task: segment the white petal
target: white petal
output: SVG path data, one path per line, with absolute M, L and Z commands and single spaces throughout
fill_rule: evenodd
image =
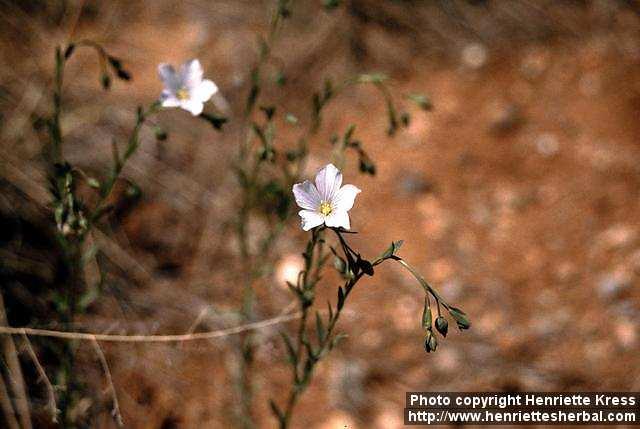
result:
M 324 220 L 326 226 L 331 227 L 342 227 L 348 230 L 350 229 L 350 220 L 348 215 L 346 211 L 340 210 L 333 210 L 330 215 L 326 216 Z
M 218 88 L 213 81 L 206 79 L 201 82 L 199 86 L 191 90 L 191 97 L 195 99 L 199 100 L 204 103 L 208 101 L 212 96 L 214 94 L 218 91 Z
M 303 230 L 308 231 L 313 228 L 320 225 L 324 222 L 324 218 L 321 214 L 314 211 L 308 210 L 300 210 L 299 214 L 301 218 L 301 225 Z
M 340 188 L 342 181 L 342 175 L 338 169 L 332 164 L 329 164 L 317 173 L 315 180 L 316 186 L 323 201 L 327 201 L 328 202 L 332 200 L 333 196 Z
M 179 107 L 181 104 L 180 100 L 178 100 L 176 96 L 170 91 L 166 89 L 162 91 L 160 98 L 161 103 L 163 107 Z
M 355 186 L 349 184 L 341 187 L 336 193 L 331 201 L 332 209 L 347 212 L 353 207 L 356 195 L 362 191 Z
M 201 101 L 194 99 L 190 99 L 186 100 L 182 100 L 180 104 L 180 107 L 190 112 L 193 116 L 197 116 L 201 114 L 203 110 L 203 104 Z
M 203 70 L 199 60 L 194 59 L 184 63 L 180 69 L 180 74 L 181 80 L 183 84 L 187 89 L 191 90 L 197 88 L 201 84 L 203 76 Z
M 165 88 L 173 92 L 177 91 L 181 87 L 179 77 L 176 72 L 172 65 L 166 63 L 162 63 L 158 65 L 158 73 L 165 86 Z
M 296 184 L 293 187 L 293 191 L 295 198 L 296 202 L 298 206 L 304 209 L 311 210 L 318 210 L 321 202 L 321 198 L 316 188 L 310 181 L 307 180 L 302 183 Z

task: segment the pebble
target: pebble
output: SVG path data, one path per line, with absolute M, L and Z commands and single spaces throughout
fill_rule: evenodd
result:
M 461 58 L 462 64 L 467 67 L 473 69 L 478 69 L 485 65 L 488 59 L 488 53 L 487 49 L 483 44 L 477 43 L 471 43 L 462 48 Z
M 599 295 L 603 298 L 613 298 L 630 287 L 632 282 L 630 274 L 623 270 L 616 270 L 602 275 L 597 282 L 597 287 Z
M 559 143 L 557 138 L 554 134 L 550 133 L 543 133 L 536 138 L 534 142 L 536 149 L 538 153 L 546 157 L 550 157 L 556 154 L 559 150 Z

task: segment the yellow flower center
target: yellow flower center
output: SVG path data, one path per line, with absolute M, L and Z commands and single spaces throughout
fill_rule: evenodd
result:
M 332 208 L 330 203 L 326 202 L 321 202 L 319 209 L 320 213 L 325 216 L 329 215 L 332 211 Z
M 185 100 L 189 99 L 189 91 L 185 88 L 180 88 L 176 93 L 176 97 L 180 100 Z

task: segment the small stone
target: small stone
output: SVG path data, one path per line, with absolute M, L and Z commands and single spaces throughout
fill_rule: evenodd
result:
M 612 272 L 602 275 L 598 281 L 597 288 L 601 297 L 606 298 L 611 298 L 615 297 L 630 287 L 632 283 L 632 279 L 629 273 L 623 270 L 617 270 Z
M 429 193 L 433 191 L 435 186 L 433 182 L 430 181 L 423 176 L 419 174 L 413 172 L 409 172 L 401 175 L 399 179 L 399 185 L 400 191 L 403 195 L 408 196 L 413 196 L 413 195 Z
M 617 224 L 610 227 L 600 234 L 597 241 L 607 249 L 612 249 L 621 248 L 631 244 L 638 236 L 637 230 L 628 225 L 622 224 Z
M 287 289 L 286 281 L 296 285 L 299 273 L 304 268 L 303 261 L 300 255 L 296 254 L 285 255 L 277 264 L 276 269 L 276 279 L 279 285 Z
M 534 142 L 536 148 L 539 153 L 544 156 L 549 157 L 554 155 L 558 152 L 559 148 L 559 143 L 557 138 L 554 134 L 548 133 L 543 133 L 536 138 Z
M 524 76 L 528 78 L 535 78 L 539 76 L 547 69 L 549 62 L 549 56 L 547 51 L 542 49 L 534 49 L 529 52 L 524 58 L 521 64 L 521 70 Z
M 473 69 L 478 69 L 485 65 L 488 59 L 488 53 L 487 49 L 483 44 L 477 43 L 472 43 L 465 46 L 462 51 L 461 58 L 462 64 L 467 67 Z
M 615 335 L 618 342 L 623 348 L 629 349 L 634 347 L 637 343 L 637 325 L 628 320 L 624 320 L 617 323 L 614 329 Z

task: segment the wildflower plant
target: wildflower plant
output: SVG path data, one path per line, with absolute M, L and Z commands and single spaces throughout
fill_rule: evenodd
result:
M 393 242 L 376 257 L 367 257 L 348 242 L 354 232 L 349 214 L 361 189 L 351 184 L 343 184 L 343 170 L 347 156 L 355 156 L 361 173 L 375 176 L 376 167 L 363 142 L 357 139 L 355 126 L 351 125 L 331 138 L 332 159 L 316 175 L 313 182 L 304 176 L 311 141 L 317 138 L 325 108 L 341 94 L 356 85 L 371 85 L 379 91 L 386 109 L 389 137 L 411 122 L 410 114 L 399 107 L 398 100 L 412 102 L 425 112 L 432 108 L 427 96 L 418 94 L 396 95 L 387 76 L 380 73 L 360 74 L 335 83 L 329 78 L 310 100 L 308 116 L 284 111 L 264 98 L 265 85 L 280 87 L 287 81 L 283 70 L 276 69 L 275 79 L 268 79 L 267 68 L 280 63 L 272 50 L 283 23 L 293 15 L 291 1 L 279 0 L 273 13 L 268 35 L 260 39 L 257 59 L 250 72 L 250 85 L 242 118 L 231 118 L 245 131 L 232 164 L 239 185 L 235 222 L 242 272 L 242 299 L 237 312 L 246 323 L 256 322 L 256 288 L 263 284 L 277 255 L 272 254 L 276 242 L 298 214 L 301 228 L 309 235 L 303 252 L 304 264 L 295 281 L 287 283 L 301 314 L 293 332 L 282 331 L 281 335 L 291 375 L 291 386 L 284 402 L 271 399 L 270 407 L 281 428 L 288 427 L 301 396 L 312 381 L 315 368 L 345 336 L 337 331 L 337 325 L 349 297 L 361 280 L 375 275 L 382 264 L 390 261 L 398 263 L 414 277 L 424 292 L 423 316 L 415 315 L 425 331 L 424 346 L 427 352 L 435 352 L 438 345 L 437 332 L 444 338 L 448 332 L 448 316 L 461 330 L 470 328 L 469 320 L 463 311 L 447 303 L 416 269 L 398 254 L 403 240 Z M 197 59 L 187 61 L 177 69 L 165 62 L 157 67 L 163 88 L 158 99 L 146 107 L 138 107 L 134 126 L 126 143 L 111 142 L 112 162 L 104 178 L 94 178 L 64 158 L 64 136 L 60 120 L 63 104 L 63 81 L 65 66 L 77 48 L 91 48 L 97 53 L 101 69 L 100 82 L 105 89 L 110 89 L 112 77 L 129 82 L 132 78 L 121 60 L 111 55 L 100 45 L 90 41 L 80 41 L 56 50 L 52 114 L 46 121 L 49 137 L 48 154 L 53 223 L 57 231 L 56 236 L 65 258 L 68 274 L 64 287 L 56 293 L 57 310 L 63 323 L 71 323 L 98 295 L 95 285 L 86 285 L 82 267 L 98 250 L 87 244 L 87 238 L 110 211 L 109 197 L 125 166 L 138 149 L 142 127 L 150 126 L 160 141 L 168 136 L 152 118 L 162 108 L 182 108 L 222 132 L 228 119 L 204 106 L 219 90 L 214 82 L 205 78 L 203 67 Z M 237 367 L 234 375 L 238 402 L 237 419 L 239 425 L 248 428 L 255 426 L 253 392 L 254 356 L 258 341 L 250 331 L 243 331 L 237 342 Z M 73 391 L 84 388 L 74 377 L 73 365 L 75 349 L 68 345 L 60 359 L 60 374 L 56 379 L 62 393 L 59 405 L 65 425 L 76 425 L 69 411 L 73 405 Z M 336 269 L 342 280 L 335 292 L 335 301 L 317 306 L 316 298 L 325 269 Z M 252 216 L 261 216 L 269 221 L 257 247 L 250 246 L 249 221 Z M 83 181 L 97 193 L 97 200 L 89 205 L 79 195 L 77 185 Z M 293 145 L 286 146 L 278 133 L 278 125 L 288 127 L 288 135 L 297 134 Z M 327 9 L 334 9 L 338 2 L 325 2 Z
M 111 141 L 112 162 L 103 180 L 91 176 L 77 166 L 71 165 L 64 157 L 64 135 L 61 125 L 61 117 L 63 109 L 63 87 L 65 66 L 79 48 L 89 48 L 96 52 L 101 71 L 100 82 L 105 91 L 111 88 L 112 77 L 129 82 L 133 76 L 125 69 L 121 60 L 111 55 L 100 45 L 92 41 L 82 40 L 56 50 L 53 98 L 53 111 L 50 117 L 41 119 L 46 125 L 49 137 L 45 158 L 49 164 L 49 179 L 56 238 L 62 252 L 66 270 L 63 288 L 54 292 L 54 302 L 62 323 L 71 324 L 99 295 L 100 285 L 87 285 L 84 276 L 83 266 L 95 258 L 98 249 L 87 243 L 93 229 L 112 209 L 109 198 L 127 162 L 136 152 L 140 143 L 140 134 L 144 126 L 151 124 L 150 119 L 163 107 L 180 106 L 210 123 L 219 130 L 226 120 L 222 117 L 203 114 L 203 105 L 218 89 L 212 81 L 202 79 L 202 68 L 197 60 L 185 63 L 177 75 L 169 65 L 161 65 L 159 69 L 166 87 L 158 101 L 153 101 L 148 107 L 138 106 L 136 113 L 136 121 L 123 149 L 115 139 Z M 65 425 L 74 425 L 79 423 L 70 411 L 77 398 L 77 391 L 83 387 L 73 371 L 75 348 L 68 345 L 58 351 L 60 366 L 56 379 L 60 387 L 59 411 Z M 85 202 L 77 190 L 82 181 L 98 195 L 91 206 Z M 156 123 L 151 126 L 157 139 L 166 140 L 166 132 Z
M 417 270 L 397 254 L 404 241 L 395 241 L 375 259 L 369 260 L 364 257 L 348 243 L 348 235 L 352 233 L 347 212 L 353 207 L 356 196 L 361 190 L 352 185 L 341 186 L 343 174 L 331 163 L 317 173 L 314 185 L 308 181 L 294 185 L 293 190 L 298 205 L 304 209 L 299 212 L 302 219 L 301 226 L 304 231 L 312 231 L 304 254 L 304 269 L 300 272 L 296 284 L 288 282 L 289 288 L 297 298 L 302 314 L 294 338 L 283 332 L 282 336 L 292 373 L 292 385 L 284 409 L 272 400 L 269 404 L 282 429 L 289 426 L 294 407 L 310 382 L 316 366 L 345 336 L 335 333 L 336 325 L 351 292 L 363 277 L 374 276 L 376 267 L 387 261 L 396 261 L 413 275 L 425 292 L 423 316 L 421 322 L 426 333 L 424 343 L 425 350 L 429 353 L 436 351 L 438 341 L 433 331 L 434 327 L 444 338 L 447 334 L 448 322 L 440 308 L 445 309 L 456 322 L 459 329 L 468 329 L 471 323 L 463 311 L 448 304 L 437 291 L 432 288 Z M 344 280 L 343 286 L 338 286 L 335 305 L 328 301 L 326 316 L 315 310 L 315 321 L 310 328 L 306 322 L 311 316 L 311 309 L 315 303 L 316 290 L 330 255 L 334 258 L 334 267 Z M 329 246 L 330 253 L 326 252 L 328 230 L 335 236 L 335 244 Z M 436 302 L 437 314 L 434 326 L 431 306 L 431 298 Z

